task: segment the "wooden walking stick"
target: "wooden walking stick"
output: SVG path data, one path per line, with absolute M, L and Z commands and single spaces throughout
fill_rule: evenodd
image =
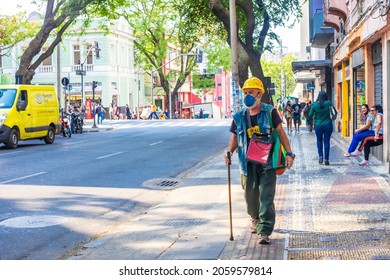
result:
M 231 157 L 231 153 L 229 152 L 227 152 L 228 164 L 228 190 L 229 206 L 230 224 L 230 241 L 233 241 L 234 239 L 233 235 L 232 218 L 232 213 L 231 196 L 231 178 L 230 173 Z

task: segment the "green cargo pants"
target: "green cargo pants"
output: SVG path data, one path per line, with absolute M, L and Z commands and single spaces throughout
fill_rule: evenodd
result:
M 274 201 L 276 186 L 276 174 L 274 169 L 263 170 L 261 166 L 250 162 L 247 163 L 247 176 L 241 174 L 241 184 L 245 193 L 244 194 L 247 207 L 247 213 L 253 218 L 260 218 L 257 227 L 257 233 L 270 235 L 274 229 L 275 221 L 275 210 Z

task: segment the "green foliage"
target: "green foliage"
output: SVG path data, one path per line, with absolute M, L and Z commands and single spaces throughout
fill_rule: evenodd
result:
M 222 68 L 226 70 L 227 69 L 231 70 L 231 51 L 228 45 L 225 40 L 221 41 L 219 37 L 213 36 L 204 47 L 203 50 L 207 57 L 207 73 L 214 73 Z
M 264 72 L 264 76 L 271 77 L 271 81 L 275 84 L 275 100 L 281 97 L 281 93 L 282 83 L 281 75 L 282 71 L 281 66 L 280 59 L 276 60 L 270 60 L 262 59 L 261 62 L 262 68 Z M 282 64 L 283 68 L 283 72 L 286 78 L 286 97 L 292 94 L 296 86 L 296 83 L 294 78 L 294 74 L 292 70 L 291 62 L 298 60 L 292 55 L 290 54 L 283 57 Z
M 39 29 L 40 23 L 38 22 L 27 22 L 26 12 L 22 12 L 15 15 L 10 16 L 6 16 L 0 17 L 0 47 L 3 55 L 5 54 L 4 50 L 12 48 L 13 46 L 27 38 L 31 38 L 35 36 Z
M 207 89 L 214 88 L 215 86 L 215 75 L 213 74 L 196 74 L 192 76 L 193 88 L 196 89 Z

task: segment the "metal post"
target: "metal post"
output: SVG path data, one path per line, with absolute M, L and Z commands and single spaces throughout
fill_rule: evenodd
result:
M 71 97 L 69 85 L 67 87 L 68 89 L 68 99 L 70 103 L 70 97 Z M 70 73 L 68 73 L 69 84 L 70 84 Z M 65 94 L 65 98 L 66 100 L 66 96 Z M 65 107 L 66 109 L 66 106 Z
M 92 82 L 92 89 L 93 97 L 92 95 L 93 103 L 93 124 L 92 128 L 98 128 L 96 124 L 96 110 L 95 95 L 95 91 L 94 82 Z
M 283 68 L 283 50 L 282 39 L 280 39 L 280 63 L 281 81 L 281 96 L 284 103 L 286 97 L 284 85 L 285 84 L 284 81 L 285 78 Z
M 139 74 L 140 68 L 138 64 L 137 75 L 137 110 L 136 108 L 137 119 L 139 119 L 139 115 L 140 99 L 140 83 Z
M 151 74 L 152 82 L 151 97 L 151 102 L 153 105 L 153 100 L 154 86 L 155 88 L 154 83 L 154 76 L 153 75 L 154 71 L 152 71 Z
M 229 4 L 230 6 L 230 27 L 231 53 L 232 75 L 232 82 L 231 87 L 232 85 L 233 108 L 234 113 L 238 111 L 240 106 L 239 101 L 239 86 L 238 65 L 238 61 L 237 40 L 237 36 L 236 13 L 236 1 L 234 0 L 230 0 Z
M 84 68 L 83 63 L 80 64 L 81 68 L 81 100 L 83 105 L 85 103 L 84 96 L 84 78 L 83 80 L 84 72 Z

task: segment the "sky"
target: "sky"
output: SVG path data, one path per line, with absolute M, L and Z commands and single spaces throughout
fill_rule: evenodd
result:
M 38 6 L 31 4 L 32 0 L 14 0 L 12 1 L 6 5 L 1 5 L 0 8 L 0 14 L 10 15 L 15 14 L 18 12 L 23 11 L 31 12 L 35 9 L 33 8 Z M 22 7 L 17 7 L 19 5 Z
M 294 29 L 282 28 L 277 28 L 276 31 L 277 34 L 282 37 L 283 46 L 287 46 L 289 52 L 299 52 L 300 50 L 299 24 L 295 24 Z M 31 12 L 36 10 L 36 5 L 31 4 L 32 0 L 14 0 L 9 4 L 0 6 L 0 14 L 6 14 L 8 15 L 17 13 L 19 11 L 24 11 Z M 19 5 L 22 7 L 17 8 L 17 5 Z

